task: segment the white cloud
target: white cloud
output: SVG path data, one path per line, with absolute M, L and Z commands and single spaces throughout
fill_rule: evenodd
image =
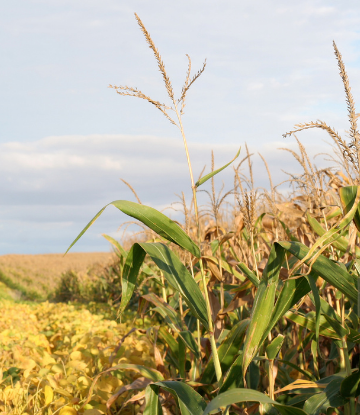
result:
M 260 151 L 268 161 L 276 183 L 282 178 L 281 168 L 290 172 L 297 168 L 290 155 L 275 150 L 279 146 L 296 146 L 292 140 L 275 144 L 295 123 L 321 119 L 342 132 L 348 126 L 343 90 L 332 48 L 332 39 L 336 40 L 345 61 L 355 100 L 360 91 L 359 60 L 359 36 L 360 12 L 357 0 L 340 3 L 332 0 L 305 0 L 301 2 L 254 0 L 220 2 L 213 0 L 167 2 L 163 0 L 123 2 L 115 0 L 20 0 L 4 4 L 0 18 L 0 34 L 8 40 L 0 45 L 2 59 L 0 85 L 2 96 L 0 103 L 0 207 L 2 251 L 51 250 L 58 251 L 101 206 L 114 199 L 132 199 L 133 195 L 119 179 L 124 178 L 134 186 L 143 202 L 156 206 L 166 206 L 176 199 L 174 194 L 190 188 L 185 155 L 178 132 L 152 105 L 127 97 L 120 97 L 106 87 L 110 83 L 137 86 L 152 97 L 162 101 L 167 99 L 156 63 L 133 17 L 134 10 L 140 15 L 159 48 L 176 91 L 180 91 L 187 67 L 186 52 L 192 57 L 194 70 L 200 67 L 206 56 L 208 64 L 204 73 L 189 93 L 184 121 L 196 178 L 205 163 L 210 167 L 210 152 L 213 147 L 217 166 L 227 162 L 246 140 L 253 152 Z M 122 219 L 110 210 L 81 243 L 83 247 L 98 246 L 103 225 L 110 232 L 117 228 Z M 311 154 L 324 150 L 321 139 L 327 136 L 310 130 L 300 136 Z M 259 158 L 254 158 L 254 168 L 258 186 L 267 185 L 266 171 Z M 230 168 L 216 179 L 232 185 L 232 174 Z
M 178 200 L 176 195 L 184 191 L 189 201 L 191 196 L 189 174 L 183 145 L 180 139 L 145 136 L 113 135 L 92 135 L 88 136 L 54 136 L 27 143 L 0 143 L 0 194 L 5 195 L 0 202 L 0 225 L 2 229 L 0 240 L 1 252 L 63 252 L 77 234 L 101 207 L 116 199 L 135 200 L 133 194 L 119 179 L 124 178 L 134 187 L 143 203 L 162 210 Z M 278 151 L 278 147 L 289 147 L 296 150 L 296 145 L 292 139 L 258 146 L 255 142 L 248 142 L 250 151 L 254 153 L 254 173 L 257 186 L 268 187 L 268 178 L 262 161 L 256 153 L 260 151 L 267 160 L 275 183 L 285 179 L 281 169 L 293 172 L 299 171 L 290 154 Z M 234 165 L 245 156 L 244 142 L 236 145 L 188 143 L 196 179 L 206 163 L 206 173 L 211 169 L 211 150 L 214 150 L 216 168 L 228 162 L 242 144 L 241 155 Z M 114 232 L 127 218 L 110 206 L 98 222 L 77 245 L 77 249 L 84 250 L 108 249 L 108 244 L 100 238 L 101 233 Z M 224 183 L 226 191 L 233 187 L 233 168 L 229 168 L 216 177 L 217 189 Z M 310 156 L 328 149 L 323 145 L 309 147 Z M 182 219 L 177 213 L 171 210 L 165 210 L 165 214 Z M 209 203 L 204 193 L 199 193 L 201 204 Z M 244 174 L 248 170 L 245 163 Z

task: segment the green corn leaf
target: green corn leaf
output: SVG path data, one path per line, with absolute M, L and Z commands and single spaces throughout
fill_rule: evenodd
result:
M 345 214 L 347 214 L 352 208 L 357 197 L 357 193 L 359 189 L 359 186 L 347 186 L 339 189 L 339 194 L 341 203 Z M 353 220 L 359 232 L 360 230 L 360 210 L 359 205 L 353 218 Z
M 313 273 L 319 275 L 326 281 L 348 297 L 352 301 L 357 305 L 358 297 L 358 292 L 354 285 L 357 280 L 353 276 L 329 259 L 322 255 L 320 255 L 312 265 L 312 269 Z M 309 248 L 298 242 L 287 241 L 277 242 L 293 255 L 302 260 L 309 252 Z
M 335 237 L 331 239 L 333 247 L 341 251 L 342 252 L 346 252 L 348 247 L 349 242 L 345 237 L 341 236 L 335 236 Z M 307 214 L 306 212 L 308 222 L 315 233 L 321 237 L 322 236 L 326 233 L 326 230 L 322 227 L 320 223 L 307 212 Z M 357 246 L 356 249 L 356 253 L 359 257 L 360 255 L 360 250 Z
M 266 348 L 266 353 L 269 360 L 274 360 L 279 352 L 281 348 L 285 338 L 283 335 L 279 334 Z
M 170 393 L 177 399 L 180 410 L 182 415 L 201 415 L 205 409 L 206 403 L 202 397 L 190 386 L 185 383 L 181 382 L 173 381 L 164 381 L 155 383 L 154 385 L 158 386 Z
M 162 272 L 166 280 L 175 290 L 179 292 L 190 309 L 194 316 L 198 318 L 208 331 L 209 328 L 206 305 L 205 301 L 200 289 L 187 269 L 173 252 L 165 245 L 161 243 L 135 243 L 130 250 L 127 259 L 124 269 L 123 278 L 123 293 L 120 308 L 120 312 L 124 311 L 134 291 L 137 277 L 141 265 L 147 253 Z
M 199 248 L 191 239 L 176 223 L 160 212 L 153 208 L 133 202 L 122 200 L 117 200 L 107 205 L 98 212 L 93 219 L 89 222 L 72 243 L 67 250 L 65 254 L 70 250 L 73 245 L 77 242 L 88 229 L 101 215 L 107 206 L 112 205 L 124 213 L 138 220 L 147 226 L 159 235 L 165 239 L 176 244 L 191 253 L 198 258 L 200 258 L 200 252 Z
M 236 388 L 240 388 L 244 387 L 242 365 L 243 353 L 241 350 L 238 357 L 235 360 L 233 364 L 232 364 L 225 377 L 225 379 L 221 387 L 220 388 L 219 393 L 222 393 L 228 390 Z
M 237 153 L 233 159 L 228 163 L 222 167 L 206 175 L 202 178 L 197 181 L 195 185 L 195 187 L 198 187 L 203 184 L 215 175 L 222 171 L 223 170 L 227 167 L 238 157 L 240 153 L 241 147 L 240 147 Z
M 342 338 L 349 334 L 349 329 L 344 321 L 344 326 L 335 319 L 325 314 L 323 316 L 332 328 L 337 334 L 340 338 Z
M 279 359 L 278 361 L 285 364 L 290 367 L 301 373 L 312 381 L 316 382 L 316 378 L 313 375 L 313 374 L 308 371 L 302 369 L 298 366 L 290 361 Z
M 321 313 L 327 315 L 340 322 L 341 322 L 341 318 L 336 312 L 329 304 L 328 302 L 324 300 L 320 295 L 319 297 L 320 301 Z M 315 301 L 314 295 L 310 293 L 309 296 L 313 303 L 316 304 Z
M 357 370 L 343 380 L 340 387 L 340 393 L 343 398 L 357 397 L 360 393 L 360 370 Z
M 277 402 L 271 399 L 266 395 L 262 393 L 255 390 L 239 388 L 235 388 L 237 389 L 232 389 L 220 394 L 208 404 L 205 410 L 202 415 L 207 415 L 213 411 L 220 410 L 225 407 L 236 403 L 247 402 L 258 402 L 262 404 L 270 404 L 276 408 L 280 414 L 289 415 L 306 415 L 308 414 L 301 409 L 280 404 Z
M 178 340 L 179 347 L 179 351 L 177 356 L 178 360 L 178 364 L 179 374 L 181 378 L 185 379 L 186 375 L 186 369 L 185 371 L 186 365 L 186 346 L 184 342 L 180 336 L 177 340 Z
M 143 413 L 143 415 L 162 415 L 163 413 L 158 394 L 159 392 L 159 387 L 154 385 L 148 385 L 145 390 L 145 398 L 146 404 L 145 409 Z
M 177 341 L 164 325 L 159 328 L 158 335 L 159 339 L 166 345 L 168 345 L 172 353 L 176 354 L 177 352 L 178 354 L 178 345 Z
M 238 264 L 237 265 L 248 279 L 257 287 L 259 286 L 259 280 L 255 273 L 254 273 L 243 263 L 241 262 Z
M 174 363 L 176 367 L 178 367 L 179 345 L 179 343 L 177 339 L 175 339 L 165 326 L 161 326 L 158 332 L 158 337 L 159 339 L 164 345 L 169 347 L 169 350 L 167 354 L 169 357 L 169 353 L 171 356 L 171 358 Z
M 179 335 L 182 339 L 191 352 L 193 352 L 196 358 L 198 359 L 200 358 L 200 354 L 199 350 L 198 345 L 195 340 L 191 332 L 189 331 L 182 331 L 178 333 L 180 334 Z
M 232 328 L 218 349 L 218 354 L 221 366 L 222 372 L 225 373 L 229 369 L 233 362 L 235 356 L 238 352 L 240 347 L 243 342 L 243 337 L 245 333 L 247 327 L 249 323 L 249 319 L 245 319 L 233 326 Z M 208 362 L 204 370 L 201 378 L 201 382 L 206 384 L 210 384 L 214 382 L 215 376 L 215 370 L 212 356 Z
M 310 274 L 307 278 L 312 291 L 315 305 L 316 312 L 315 325 L 315 339 L 317 347 L 320 353 L 319 344 L 320 325 L 321 311 L 321 302 L 319 293 L 318 288 L 316 285 L 316 277 L 310 273 Z
M 267 337 L 269 333 L 277 323 L 284 314 L 304 297 L 310 291 L 310 287 L 305 277 L 299 277 L 301 278 L 287 280 L 284 284 L 275 305 L 275 307 L 272 313 L 271 318 L 269 325 L 265 331 L 262 338 L 260 342 L 262 344 Z
M 245 375 L 247 368 L 257 352 L 262 343 L 263 335 L 268 329 L 274 307 L 276 290 L 278 282 L 281 266 L 285 256 L 285 252 L 280 245 L 274 244 L 271 250 L 267 264 L 263 273 L 263 276 L 257 291 L 254 301 L 251 317 L 250 324 L 248 328 L 244 347 L 243 364 L 243 369 Z
M 328 384 L 324 390 L 324 391 L 309 398 L 305 403 L 303 409 L 310 415 L 318 415 L 322 413 L 326 413 L 328 408 L 338 408 L 342 406 L 346 403 L 345 399 L 340 395 L 340 387 L 344 377 L 337 377 Z
M 355 198 L 351 198 L 347 206 L 348 211 L 346 212 L 345 216 L 319 238 L 316 241 L 309 250 L 305 257 L 300 260 L 300 264 L 298 264 L 298 268 L 299 266 L 307 261 L 311 261 L 311 263 L 315 260 L 318 255 L 326 249 L 326 247 L 330 245 L 334 238 L 340 237 L 341 232 L 345 230 L 351 222 L 358 211 L 358 207 L 360 199 L 360 187 L 356 187 L 356 193 Z M 316 252 L 318 248 L 321 249 L 317 252 Z
M 157 310 L 167 322 L 167 324 L 177 331 L 181 331 L 182 329 L 181 317 L 180 316 L 173 307 L 172 307 L 161 298 L 154 293 L 150 293 L 142 296 L 145 300 L 155 305 Z
M 328 212 L 330 213 L 326 215 L 326 220 L 328 221 L 337 216 L 341 215 L 342 213 L 342 209 L 338 207 L 339 208 L 333 209 L 335 210 Z
M 102 234 L 102 236 L 112 244 L 119 252 L 122 256 L 123 257 L 126 259 L 127 253 L 124 249 L 120 244 L 120 243 L 110 236 L 106 234 Z
M 360 343 L 360 333 L 358 331 L 351 328 L 349 328 L 349 331 L 348 340 L 354 343 Z
M 316 332 L 316 317 L 314 312 L 309 313 L 305 316 L 297 314 L 290 311 L 285 314 L 285 317 L 299 325 L 308 329 L 309 331 Z M 319 333 L 321 336 L 338 340 L 341 340 L 342 336 L 340 336 L 336 331 L 329 323 L 326 319 L 324 315 L 320 315 Z
M 138 244 L 134 244 L 131 248 L 127 256 L 123 271 L 122 280 L 122 294 L 120 308 L 120 314 L 124 311 L 127 305 L 131 298 L 136 286 L 136 281 L 142 264 L 146 256 L 146 252 Z

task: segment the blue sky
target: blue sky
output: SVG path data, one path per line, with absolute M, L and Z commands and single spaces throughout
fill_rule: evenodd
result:
M 348 126 L 343 90 L 332 48 L 332 40 L 336 41 L 346 64 L 355 101 L 360 91 L 360 7 L 357 0 L 343 3 L 332 1 L 194 1 L 171 2 L 159 0 L 153 1 L 78 0 L 26 1 L 15 0 L 0 5 L 0 93 L 0 254 L 63 252 L 82 227 L 102 206 L 115 199 L 133 199 L 131 192 L 120 182 L 120 177 L 132 183 L 145 203 L 161 209 L 177 199 L 175 193 L 189 190 L 186 162 L 179 133 L 153 106 L 134 98 L 121 97 L 108 88 L 108 84 L 136 86 L 155 99 L 166 102 L 166 94 L 156 64 L 134 18 L 134 12 L 138 13 L 159 49 L 176 91 L 180 91 L 187 68 L 186 52 L 192 57 L 194 71 L 207 59 L 207 69 L 189 92 L 184 120 L 196 175 L 206 163 L 209 167 L 212 148 L 218 165 L 231 159 L 237 148 L 247 142 L 253 152 L 260 151 L 268 160 L 276 181 L 281 179 L 280 167 L 288 171 L 297 168 L 289 156 L 276 149 L 285 145 L 295 147 L 292 139 L 283 139 L 282 135 L 298 122 L 323 119 L 342 133 Z M 81 251 L 109 249 L 108 243 L 101 238 L 102 231 L 116 235 L 116 230 L 125 218 L 110 209 L 74 249 Z M 327 138 L 323 133 L 307 132 L 299 135 L 311 154 L 328 149 L 322 140 Z M 264 187 L 266 173 L 259 158 L 254 157 L 257 184 Z M 232 180 L 230 170 L 218 178 L 230 189 Z

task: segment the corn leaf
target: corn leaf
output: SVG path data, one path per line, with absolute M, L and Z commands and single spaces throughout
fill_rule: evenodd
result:
M 305 402 L 304 406 L 304 410 L 310 415 L 318 415 L 321 413 L 326 413 L 327 409 L 331 407 L 334 408 L 339 408 L 346 403 L 345 399 L 340 395 L 340 389 L 343 378 L 338 376 L 328 384 L 324 391 L 311 397 Z
M 339 193 L 341 204 L 346 215 L 352 208 L 356 199 L 359 186 L 347 186 L 339 189 Z M 358 205 L 358 207 L 355 214 L 353 218 L 353 220 L 358 230 L 360 231 L 360 208 Z
M 259 286 L 259 280 L 256 275 L 256 274 L 251 271 L 244 263 L 241 262 L 238 264 L 237 265 L 248 279 L 257 287 Z
M 221 366 L 222 372 L 226 372 L 230 367 L 234 360 L 235 355 L 237 354 L 240 347 L 243 342 L 243 336 L 247 327 L 249 323 L 249 319 L 245 319 L 233 326 L 232 328 L 218 349 L 218 354 Z M 211 356 L 204 370 L 201 378 L 201 382 L 206 384 L 210 384 L 214 381 L 215 377 L 215 371 L 213 359 Z
M 219 393 L 222 393 L 228 390 L 236 388 L 240 388 L 244 387 L 242 366 L 243 352 L 241 351 L 240 350 L 239 354 L 225 376 L 225 380 L 220 388 Z
M 154 385 L 149 385 L 146 387 L 145 394 L 145 398 L 146 404 L 145 409 L 143 415 L 162 415 L 163 413 L 158 394 L 159 387 Z
M 281 266 L 285 256 L 285 252 L 279 244 L 274 244 L 270 252 L 269 258 L 266 266 L 259 286 L 255 297 L 251 317 L 250 324 L 248 328 L 244 347 L 243 364 L 243 372 L 245 373 L 250 363 L 255 356 L 262 343 L 263 335 L 268 329 L 274 307 L 276 290 L 278 282 Z
M 100 216 L 106 208 L 107 206 L 112 205 L 124 213 L 138 220 L 147 226 L 159 235 L 165 239 L 176 244 L 191 253 L 198 258 L 200 258 L 200 252 L 199 248 L 183 230 L 176 223 L 160 212 L 153 208 L 133 202 L 122 200 L 117 200 L 107 205 L 99 211 L 80 233 L 68 248 L 65 254 L 70 250 L 73 245 L 77 242 L 88 229 Z
M 182 329 L 181 317 L 180 316 L 173 307 L 172 307 L 162 299 L 153 293 L 150 293 L 142 296 L 145 300 L 155 305 L 156 309 L 159 313 L 165 320 L 170 327 L 177 331 L 181 331 Z
M 345 398 L 354 397 L 355 397 L 359 396 L 360 392 L 360 387 L 359 389 L 360 381 L 360 370 L 357 370 L 343 380 L 341 384 L 340 391 L 341 396 Z
M 126 258 L 127 254 L 127 253 L 124 249 L 120 244 L 120 243 L 110 236 L 106 234 L 102 234 L 102 236 L 112 244 L 119 252 L 122 256 L 122 257 Z
M 247 402 L 258 402 L 262 404 L 270 404 L 276 408 L 280 414 L 293 415 L 306 415 L 308 414 L 301 409 L 280 404 L 275 401 L 271 399 L 266 395 L 262 393 L 255 390 L 240 388 L 235 388 L 237 389 L 232 389 L 220 394 L 208 404 L 205 410 L 202 415 L 206 415 L 216 410 L 220 411 L 222 407 L 225 407 L 236 403 Z
M 123 278 L 123 293 L 119 312 L 123 312 L 133 293 L 135 286 L 138 273 L 146 254 L 148 254 L 162 272 L 166 280 L 175 290 L 179 292 L 195 317 L 199 319 L 206 329 L 209 327 L 205 300 L 198 286 L 189 272 L 179 259 L 165 244 L 158 243 L 135 243 L 130 250 L 127 259 L 124 269 Z
M 310 331 L 316 333 L 316 317 L 313 311 L 304 316 L 290 311 L 285 314 L 286 318 L 292 321 L 301 326 L 306 328 Z M 331 338 L 338 340 L 341 340 L 342 336 L 340 336 L 337 332 L 327 320 L 324 315 L 320 315 L 319 334 L 324 337 Z
M 227 167 L 238 157 L 240 153 L 241 147 L 240 147 L 237 153 L 233 159 L 228 163 L 222 167 L 206 175 L 202 178 L 197 181 L 195 185 L 195 187 L 198 187 L 203 184 L 215 175 L 222 171 L 223 170 Z
M 200 354 L 199 350 L 198 345 L 195 340 L 191 332 L 189 331 L 183 331 L 179 332 L 179 335 L 191 352 L 193 352 L 196 358 L 198 359 L 200 358 Z
M 305 277 L 299 277 L 301 278 L 287 280 L 284 284 L 276 302 L 275 307 L 272 313 L 271 318 L 269 325 L 265 331 L 261 340 L 260 343 L 264 343 L 263 342 L 273 328 L 284 314 L 306 295 L 310 291 L 310 287 Z
M 355 287 L 356 279 L 349 273 L 329 259 L 322 255 L 320 255 L 312 265 L 312 269 L 313 273 L 319 275 L 326 281 L 344 294 L 357 305 L 358 297 L 358 292 Z M 277 242 L 293 255 L 302 260 L 309 252 L 309 248 L 299 242 L 287 241 Z
M 277 355 L 281 348 L 285 338 L 284 335 L 279 334 L 266 348 L 266 352 L 268 359 L 273 360 L 275 359 Z
M 346 252 L 348 247 L 349 242 L 345 237 L 341 236 L 335 236 L 335 237 L 331 239 L 333 247 L 341 251 L 342 252 Z M 317 235 L 322 236 L 326 233 L 326 230 L 322 227 L 320 223 L 307 212 L 307 218 L 308 222 L 313 230 Z M 360 249 L 357 247 L 355 247 L 357 256 L 360 256 Z
M 360 200 L 360 187 L 356 187 L 356 192 L 355 197 L 351 197 L 346 207 L 347 211 L 345 212 L 345 216 L 340 220 L 330 229 L 322 236 L 318 239 L 315 242 L 308 251 L 305 257 L 301 258 L 300 263 L 296 265 L 299 268 L 303 263 L 307 263 L 307 261 L 311 260 L 311 263 L 330 245 L 335 238 L 339 237 L 341 232 L 345 230 L 351 222 L 358 211 L 358 207 Z M 321 249 L 317 252 L 316 252 L 319 247 Z
M 181 382 L 173 381 L 165 381 L 161 382 L 157 382 L 150 387 L 158 386 L 170 393 L 177 399 L 182 415 L 201 415 L 205 409 L 206 403 L 202 397 L 190 386 L 185 383 Z

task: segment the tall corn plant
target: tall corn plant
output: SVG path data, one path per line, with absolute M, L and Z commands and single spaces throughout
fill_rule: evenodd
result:
M 218 251 L 219 259 L 204 256 L 200 249 L 201 233 L 197 200 L 197 189 L 229 165 L 236 157 L 222 168 L 212 171 L 195 183 L 182 118 L 187 92 L 204 70 L 205 64 L 191 79 L 191 62 L 190 57 L 186 79 L 179 99 L 175 99 L 171 83 L 160 55 L 150 35 L 139 17 L 134 15 L 155 57 L 164 81 L 171 105 L 165 105 L 149 97 L 136 88 L 126 86 L 114 87 L 119 94 L 145 99 L 159 109 L 170 122 L 179 128 L 183 141 L 189 169 L 197 231 L 197 237 L 195 241 L 173 221 L 157 210 L 141 204 L 123 200 L 109 203 L 124 213 L 140 221 L 159 236 L 159 241 L 135 243 L 128 252 L 123 252 L 122 293 L 120 312 L 124 311 L 134 292 L 140 270 L 147 255 L 155 263 L 167 284 L 177 295 L 168 301 L 166 294 L 163 299 L 150 292 L 143 297 L 153 304 L 165 323 L 158 331 L 158 336 L 167 347 L 169 357 L 175 370 L 166 381 L 163 372 L 137 365 L 120 364 L 106 370 L 136 370 L 146 378 L 144 415 L 162 414 L 166 404 L 163 396 L 171 397 L 182 415 L 205 415 L 211 413 L 242 413 L 244 407 L 265 413 L 318 415 L 331 407 L 343 407 L 346 414 L 354 414 L 356 406 L 355 398 L 360 395 L 360 371 L 351 372 L 348 347 L 360 341 L 358 329 L 360 264 L 355 251 L 350 262 L 342 263 L 344 252 L 349 253 L 348 243 L 349 229 L 353 221 L 359 227 L 360 217 L 358 206 L 360 199 L 360 187 L 355 186 L 339 189 L 343 213 L 331 228 L 324 228 L 315 218 L 308 216 L 308 221 L 319 237 L 311 248 L 304 245 L 289 231 L 290 241 L 277 242 L 272 245 L 265 268 L 262 273 L 258 272 L 254 251 L 254 270 L 250 270 L 245 264 L 239 263 L 240 273 Z M 232 326 L 215 339 L 213 317 L 204 262 L 214 261 L 217 266 L 234 275 L 242 288 L 256 291 L 250 317 L 233 314 L 231 320 Z M 310 332 L 300 347 L 310 346 L 313 359 L 314 374 L 285 359 L 284 346 L 288 338 L 287 333 L 279 333 L 280 322 L 284 319 Z M 317 362 L 321 357 L 320 337 L 332 339 L 338 351 L 340 370 L 337 374 L 327 377 L 320 377 Z M 275 391 L 275 379 L 279 368 L 289 367 L 309 378 L 292 382 L 290 376 L 285 387 Z M 332 286 L 341 302 L 339 307 L 335 308 L 323 298 L 318 282 L 320 278 Z M 187 268 L 171 248 L 170 242 L 192 256 Z M 268 383 L 267 394 L 257 391 L 260 370 L 267 374 Z M 210 340 L 211 354 L 207 357 L 201 342 L 201 332 L 205 332 Z M 104 211 L 108 204 L 89 222 L 70 246 L 68 251 Z M 315 312 L 306 314 L 301 311 L 301 304 L 308 298 L 312 301 Z M 288 274 L 285 280 L 280 279 L 281 270 Z M 352 122 L 352 133 L 357 134 L 356 123 Z M 107 407 L 116 401 L 116 393 Z M 193 328 L 192 319 L 196 319 L 196 329 Z M 255 408 L 250 402 L 258 402 Z

